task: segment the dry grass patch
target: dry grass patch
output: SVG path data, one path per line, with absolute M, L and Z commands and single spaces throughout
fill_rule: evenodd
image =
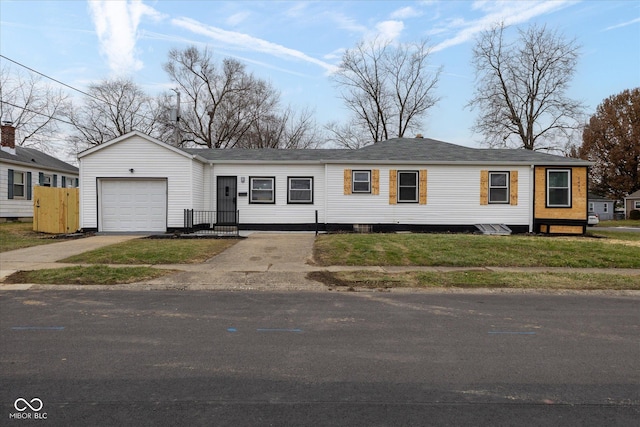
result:
M 31 271 L 20 271 L 13 274 L 4 279 L 4 283 L 54 284 L 65 285 L 107 285 L 126 284 L 149 280 L 175 272 L 171 270 L 163 270 L 146 267 L 117 267 L 117 268 L 101 265 L 94 265 L 92 266 L 76 266 L 57 269 L 47 269 Z
M 520 273 L 481 271 L 385 273 L 362 271 L 335 272 L 322 271 L 309 273 L 307 278 L 323 283 L 331 288 L 353 290 L 357 288 L 374 289 L 415 288 L 462 288 L 473 289 L 484 288 L 488 289 L 503 288 L 561 290 L 640 290 L 640 275 L 633 276 L 614 274 L 558 273 Z
M 25 223 L 19 222 L 8 222 L 4 223 L 0 223 L 0 252 L 4 252 L 24 248 L 41 245 L 54 243 L 66 240 L 70 240 L 70 238 L 59 237 L 54 235 L 36 232 L 33 231 L 33 224 L 30 222 Z

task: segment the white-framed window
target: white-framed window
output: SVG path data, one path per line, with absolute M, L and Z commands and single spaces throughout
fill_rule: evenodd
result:
M 489 200 L 488 200 L 490 204 L 504 204 L 509 203 L 509 172 L 489 172 Z
M 250 203 L 275 204 L 275 177 L 249 177 L 250 185 Z
M 640 201 L 635 201 L 634 204 L 634 209 L 640 209 Z
M 588 208 L 589 212 L 594 212 L 595 208 L 595 206 L 594 202 L 589 202 L 589 206 Z M 606 202 L 605 205 L 606 207 Z
M 371 170 L 353 170 L 352 173 L 352 193 L 371 193 Z
M 400 203 L 418 203 L 418 184 L 419 182 L 418 171 L 398 171 L 397 176 L 398 187 L 397 196 L 397 201 Z
M 288 203 L 293 204 L 313 204 L 313 177 L 288 177 Z
M 603 205 L 603 211 L 604 213 L 608 213 L 609 211 L 609 203 L 605 202 Z
M 43 174 L 42 176 L 42 180 L 40 184 L 42 186 L 49 187 L 53 186 L 52 185 L 53 176 L 49 174 Z
M 547 207 L 571 207 L 571 170 L 567 169 L 547 169 Z
M 26 182 L 25 176 L 26 174 L 25 172 L 17 171 L 13 171 L 13 190 L 12 194 L 14 199 L 22 199 L 26 198 L 25 184 Z

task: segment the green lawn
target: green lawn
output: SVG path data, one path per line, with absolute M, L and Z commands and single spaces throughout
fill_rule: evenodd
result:
M 496 266 L 513 267 L 562 267 L 585 268 L 640 268 L 640 233 L 607 233 L 607 238 L 514 235 L 510 236 L 492 236 L 465 234 L 336 234 L 319 236 L 314 249 L 315 260 L 319 265 L 384 266 L 445 266 L 468 267 Z
M 69 257 L 59 262 L 66 263 L 91 264 L 147 264 L 151 265 L 166 264 L 200 263 L 220 253 L 237 242 L 237 239 L 167 239 L 143 238 L 128 241 Z
M 116 268 L 100 265 L 94 265 L 92 266 L 79 266 L 67 267 L 56 269 L 47 269 L 31 271 L 19 271 L 5 278 L 4 283 L 60 284 L 71 285 L 108 285 L 132 283 L 159 277 L 173 272 L 174 271 L 156 269 L 149 267 L 120 267 Z
M 599 225 L 595 227 L 596 229 L 599 227 L 635 227 L 640 228 L 640 220 L 632 220 L 626 219 L 624 220 L 618 220 L 600 221 Z
M 7 222 L 5 223 L 0 223 L 0 252 L 4 252 L 17 249 L 40 245 L 53 243 L 62 241 L 67 239 L 57 237 L 49 234 L 35 232 L 32 230 L 33 226 L 32 222 L 27 223 L 17 222 Z

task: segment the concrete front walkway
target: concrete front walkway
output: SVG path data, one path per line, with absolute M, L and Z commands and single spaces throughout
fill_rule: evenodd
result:
M 100 235 L 48 244 L 41 245 L 10 251 L 0 253 L 0 280 L 16 271 L 23 270 L 35 270 L 39 269 L 65 267 L 65 264 L 55 263 L 62 259 L 106 246 L 141 237 L 138 235 Z

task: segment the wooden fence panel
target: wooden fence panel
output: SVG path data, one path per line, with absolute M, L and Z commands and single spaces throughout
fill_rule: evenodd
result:
M 76 232 L 79 228 L 79 188 L 59 188 L 36 186 L 34 189 L 33 200 L 34 204 L 33 227 L 34 231 L 56 234 L 63 234 Z

